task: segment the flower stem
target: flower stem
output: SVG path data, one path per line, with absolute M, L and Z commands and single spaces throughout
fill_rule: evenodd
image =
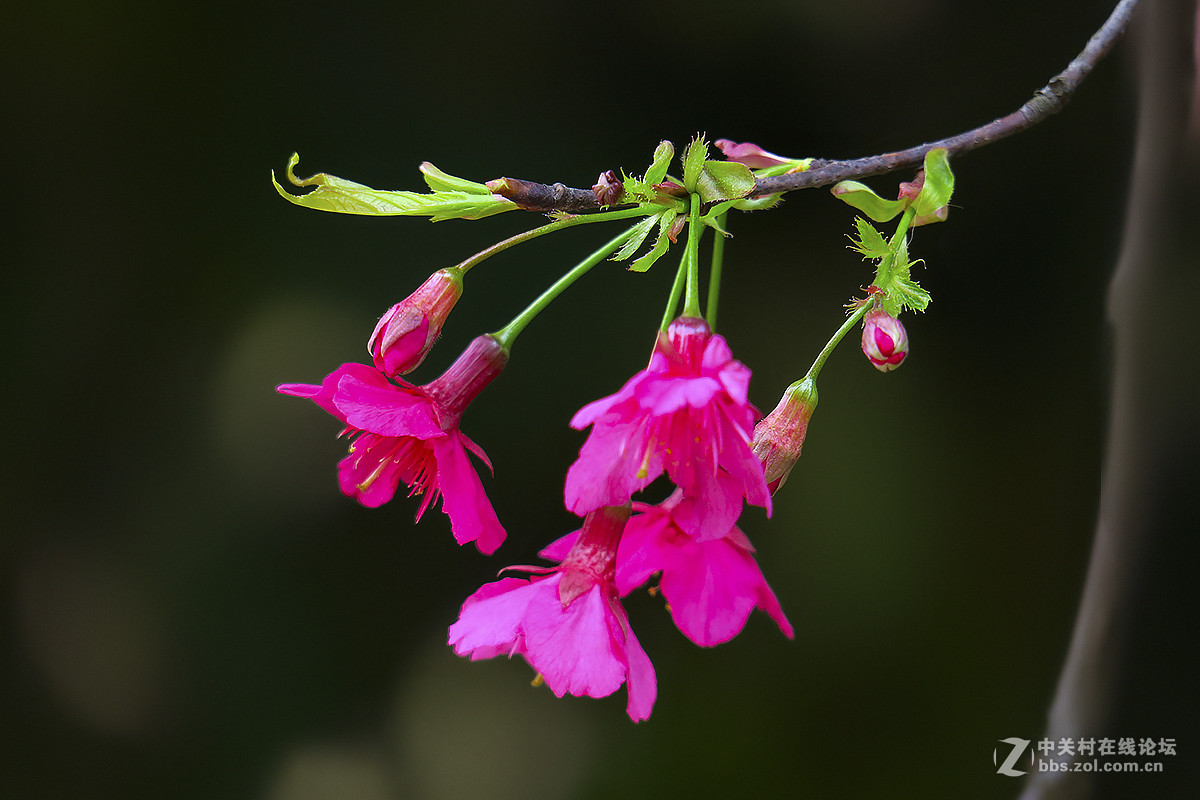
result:
M 706 319 L 711 329 L 716 330 L 716 324 L 720 286 L 722 272 L 725 237 L 720 231 L 724 230 L 727 213 L 722 213 L 715 219 L 717 231 L 714 235 L 714 239 L 712 247 L 710 274 L 707 299 Z
M 687 265 L 683 315 L 689 317 L 700 317 L 699 286 L 699 272 L 698 251 L 702 230 L 699 219 L 700 197 L 698 193 L 692 193 L 690 197 L 690 207 L 687 231 L 688 235 L 683 260 Z
M 569 216 L 513 236 L 495 244 L 479 252 L 457 265 L 457 269 L 461 270 L 464 274 L 479 263 L 511 247 L 559 230 L 577 225 L 618 220 L 651 214 L 642 204 L 636 207 L 607 212 Z
M 804 379 L 815 381 L 826 361 L 846 333 L 858 323 L 873 306 L 872 302 L 863 302 L 845 321 L 835 334 L 829 340 L 813 362 Z
M 502 329 L 491 334 L 506 352 L 510 350 L 514 340 L 529 322 L 560 294 L 593 267 L 613 253 L 637 231 L 636 224 L 611 239 L 566 273 L 540 295 L 524 310 Z
M 675 317 L 675 311 L 678 306 L 680 298 L 683 292 L 683 287 L 685 280 L 686 266 L 685 261 L 681 259 L 672 287 L 669 298 L 660 326 L 660 331 L 666 331 L 669 325 Z

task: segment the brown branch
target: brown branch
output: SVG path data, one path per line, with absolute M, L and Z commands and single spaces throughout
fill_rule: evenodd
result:
M 1025 130 L 1061 110 L 1081 83 L 1121 36 L 1139 0 L 1120 0 L 1110 16 L 1075 59 L 1017 111 L 969 131 L 900 151 L 850 160 L 815 160 L 807 171 L 759 179 L 750 196 L 759 196 L 829 185 L 845 180 L 883 174 L 921 165 L 929 150 L 940 147 L 947 148 L 951 157 L 976 149 Z M 601 205 L 592 189 L 573 189 L 560 183 L 549 185 L 509 178 L 502 178 L 488 183 L 489 188 L 528 210 L 582 212 L 599 209 Z
M 920 165 L 929 151 L 939 147 L 947 148 L 951 157 L 970 151 L 1023 131 L 1063 109 L 1074 92 L 1099 61 L 1106 55 L 1125 29 L 1138 0 L 1121 0 L 1103 25 L 1091 38 L 1081 53 L 1062 71 L 1018 110 L 967 132 L 897 152 L 844 161 L 824 161 L 804 172 L 759 179 L 752 195 L 756 196 L 827 185 L 854 178 L 883 174 Z

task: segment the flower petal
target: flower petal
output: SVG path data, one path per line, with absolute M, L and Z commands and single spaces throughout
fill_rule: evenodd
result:
M 371 369 L 369 377 L 361 374 L 345 374 L 339 379 L 333 402 L 349 424 L 360 429 L 386 436 L 410 436 L 421 439 L 429 439 L 445 435 L 437 423 L 432 401 L 414 387 L 393 385 L 378 371 Z
M 601 587 L 596 585 L 576 599 L 564 610 L 556 592 L 543 592 L 534 596 L 526 610 L 524 622 L 526 657 L 536 670 L 544 676 L 547 685 L 560 698 L 565 692 L 578 696 L 604 697 L 616 691 L 625 680 L 626 666 L 619 652 L 615 653 L 607 619 L 613 613 L 604 601 Z
M 487 496 L 477 473 L 470 462 L 458 431 L 453 429 L 445 436 L 432 441 L 437 467 L 437 485 L 442 497 L 442 510 L 450 518 L 453 534 L 459 545 L 474 541 L 481 553 L 492 554 L 503 542 L 506 535 Z

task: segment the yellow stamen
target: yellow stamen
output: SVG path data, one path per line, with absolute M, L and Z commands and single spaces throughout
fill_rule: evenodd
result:
M 544 678 L 542 674 L 538 673 L 531 682 L 531 686 L 535 688 L 539 688 L 544 685 Z

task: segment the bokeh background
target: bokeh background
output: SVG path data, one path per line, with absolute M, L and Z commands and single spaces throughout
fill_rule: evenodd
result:
M 467 663 L 445 647 L 445 630 L 469 592 L 574 527 L 561 502 L 561 481 L 583 438 L 566 424 L 577 407 L 614 390 L 645 360 L 672 275 L 673 256 L 644 276 L 601 266 L 524 332 L 507 370 L 469 410 L 463 425 L 497 465 L 486 485 L 510 537 L 493 559 L 455 545 L 438 510 L 414 527 L 412 501 L 365 510 L 336 491 L 337 424 L 310 404 L 274 394 L 276 383 L 318 380 L 342 361 L 360 360 L 375 319 L 432 272 L 539 221 L 516 212 L 473 223 L 359 218 L 301 210 L 276 197 L 268 176 L 298 150 L 301 175 L 321 170 L 377 187 L 419 189 L 421 160 L 475 180 L 507 175 L 587 187 L 604 168 L 642 172 L 659 138 L 682 143 L 699 131 L 796 155 L 850 157 L 897 149 L 966 129 L 1015 109 L 1071 59 L 1108 13 L 1108 3 L 826 0 L 726 3 L 146 3 L 60 3 L 5 11 L 2 231 L 5 470 L 0 547 L 0 796 L 8 798 L 260 798 L 270 800 L 496 797 L 1015 797 L 1021 783 L 994 773 L 997 739 L 1040 737 L 1080 594 L 1097 508 L 1110 361 L 1103 299 L 1119 245 L 1133 144 L 1133 50 L 1125 45 L 1090 78 L 1066 113 L 1023 135 L 962 158 L 950 223 L 917 230 L 912 249 L 935 303 L 908 324 L 913 356 L 897 373 L 877 374 L 849 341 L 828 364 L 805 452 L 768 521 L 754 508 L 742 520 L 797 635 L 789 642 L 759 613 L 733 643 L 701 651 L 675 631 L 658 598 L 632 597 L 629 616 L 659 675 L 659 698 L 651 720 L 635 727 L 624 715 L 624 697 L 556 700 L 520 661 Z M 870 272 L 846 247 L 852 213 L 822 190 L 795 193 L 776 211 L 732 219 L 720 329 L 755 374 L 751 397 L 765 411 L 807 367 Z M 1117 721 L 1096 736 L 1176 738 L 1164 775 L 1104 780 L 1105 797 L 1182 797 L 1196 779 L 1195 512 L 1156 512 L 1166 544 L 1146 572 Z M 546 284 L 615 231 L 580 228 L 520 247 L 478 268 L 418 381 L 434 377 L 474 335 L 501 326 Z M 1191 371 L 1194 343 L 1160 355 Z M 1182 493 L 1195 479 L 1190 456 L 1174 472 Z M 1162 287 L 1174 313 L 1192 289 Z M 885 195 L 902 175 L 870 181 Z

